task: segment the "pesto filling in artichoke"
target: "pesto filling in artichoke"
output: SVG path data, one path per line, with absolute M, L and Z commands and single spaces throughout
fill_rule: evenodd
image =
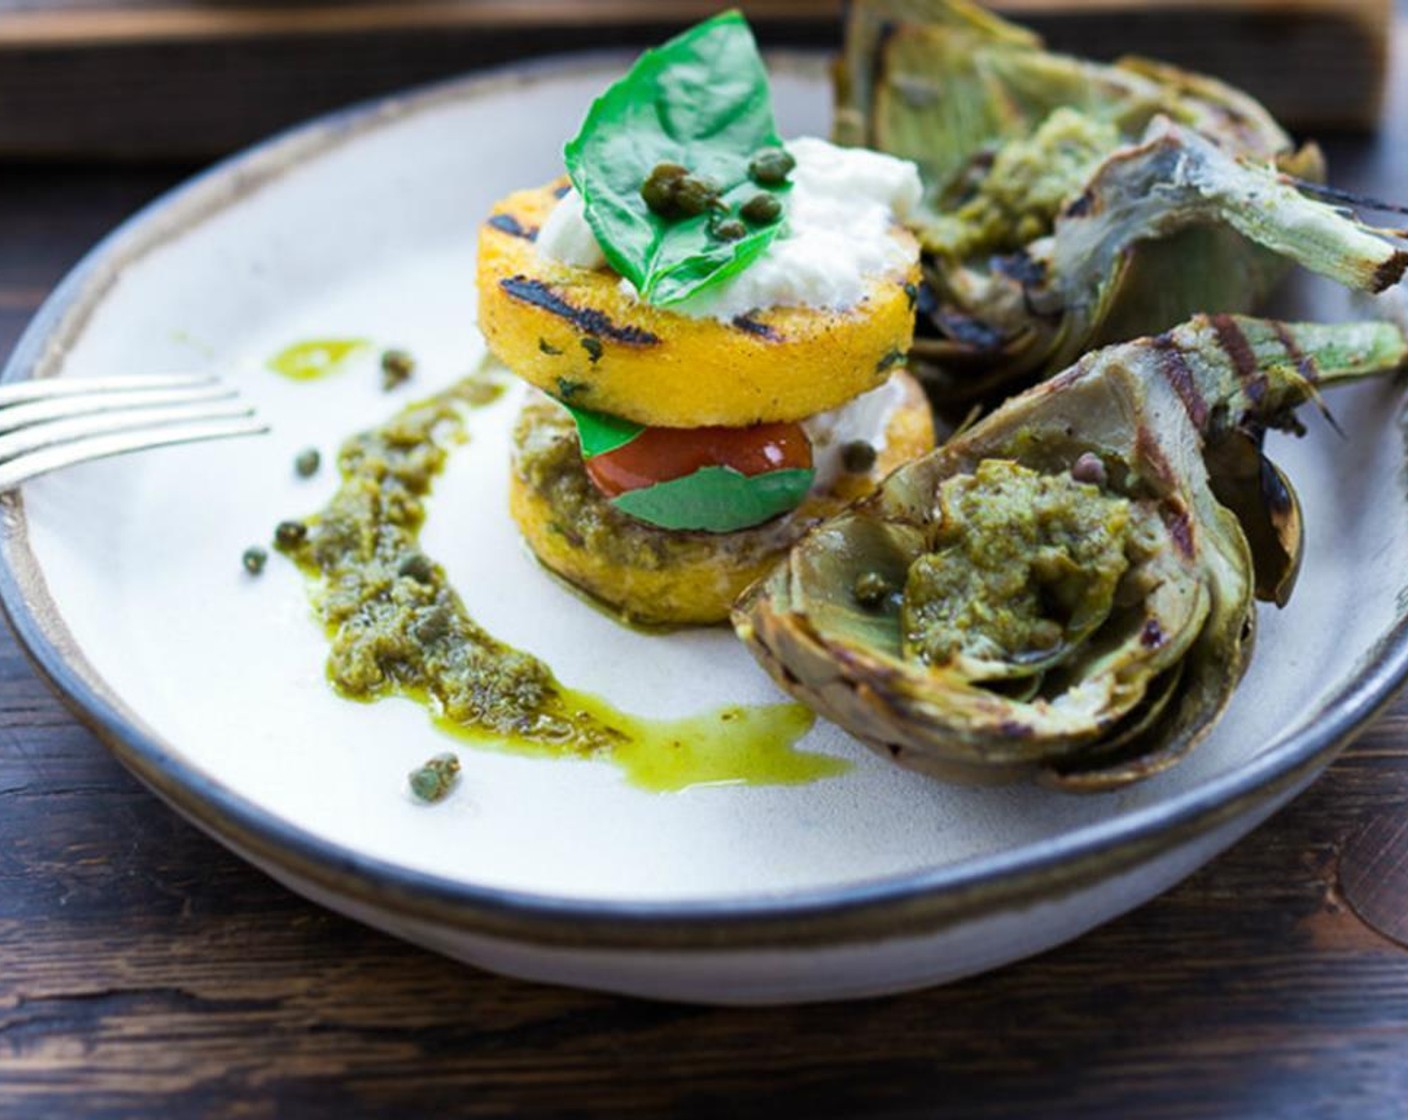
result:
M 926 249 L 951 260 L 963 260 L 985 254 L 1014 252 L 1052 232 L 1057 215 L 1070 199 L 1076 196 L 1102 163 L 1123 142 L 1115 125 L 1064 106 L 1049 114 L 1032 135 L 1011 140 L 985 158 L 976 158 L 954 189 L 955 196 L 926 230 Z
M 1137 509 L 1131 501 L 1065 475 L 1042 474 L 1009 460 L 985 459 L 973 474 L 949 478 L 939 487 L 939 514 L 931 548 L 908 569 L 901 609 L 902 649 L 906 657 L 931 665 L 944 665 L 959 657 L 996 663 L 995 672 L 1007 666 L 1051 667 L 1068 659 L 1081 641 L 1110 619 L 1121 586 L 1163 543 L 1157 520 Z M 1140 597 L 1132 585 L 1122 598 L 1133 602 Z
M 1296 324 L 1214 315 L 1196 317 L 1165 334 L 1095 351 L 1060 375 L 1020 395 L 890 476 L 875 494 L 815 529 L 734 607 L 734 628 L 778 684 L 895 761 L 953 780 L 992 781 L 1032 774 L 1067 789 L 1110 789 L 1162 771 L 1193 748 L 1223 711 L 1252 653 L 1258 595 L 1281 604 L 1292 592 L 1304 543 L 1300 509 L 1288 479 L 1263 453 L 1268 429 L 1299 430 L 1293 410 L 1331 385 L 1401 368 L 1408 362 L 1408 339 L 1391 323 Z

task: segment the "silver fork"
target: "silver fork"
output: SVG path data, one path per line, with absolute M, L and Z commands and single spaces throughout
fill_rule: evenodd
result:
M 254 416 L 253 409 L 237 400 L 237 391 L 208 376 L 162 375 L 133 375 L 91 379 L 46 378 L 0 385 L 0 491 L 36 476 L 77 463 L 155 447 L 263 433 L 269 428 Z

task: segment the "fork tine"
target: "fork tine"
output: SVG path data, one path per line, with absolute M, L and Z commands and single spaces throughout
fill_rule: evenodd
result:
M 254 416 L 186 422 L 124 431 L 76 439 L 30 452 L 0 465 L 0 491 L 43 474 L 78 463 L 156 447 L 265 433 L 269 428 Z
M 157 388 L 137 388 L 109 393 L 87 394 L 67 394 L 52 398 L 43 398 L 0 407 L 0 433 L 10 432 L 33 424 L 64 418 L 171 404 L 227 399 L 236 396 L 236 391 L 214 380 L 182 387 Z
M 64 418 L 31 425 L 0 435 L 0 464 L 47 447 L 67 443 L 88 437 L 129 430 L 151 430 L 164 425 L 201 420 L 228 419 L 251 416 L 254 409 L 236 400 L 184 403 L 167 406 L 117 410 L 98 414 Z
M 57 377 L 41 378 L 0 385 L 0 408 L 25 402 L 73 395 L 118 394 L 135 390 L 192 387 L 215 384 L 217 379 L 208 375 L 131 375 L 97 378 Z

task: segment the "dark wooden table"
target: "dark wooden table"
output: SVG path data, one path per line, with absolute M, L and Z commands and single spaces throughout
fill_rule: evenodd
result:
M 25 1118 L 510 1115 L 828 1116 L 1139 1117 L 1408 1117 L 1408 950 L 1382 931 L 1407 939 L 1408 702 L 1399 702 L 1293 806 L 1170 894 L 1074 943 L 1034 960 L 939 990 L 855 1004 L 745 1011 L 662 1005 L 535 986 L 483 974 L 390 939 L 303 902 L 184 824 L 125 773 L 34 677 L 12 638 L 0 635 L 0 1116 Z M 69 264 L 109 226 L 184 175 L 184 169 L 0 168 L 0 355 Z M 1339 140 L 1328 145 L 1338 182 L 1386 195 L 1408 193 L 1408 90 L 1401 49 L 1397 125 L 1376 140 Z M 1359 884 L 1370 925 L 1345 903 L 1343 883 Z

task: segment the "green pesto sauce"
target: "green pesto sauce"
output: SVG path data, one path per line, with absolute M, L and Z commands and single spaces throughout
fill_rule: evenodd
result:
M 972 195 L 943 217 L 932 232 L 932 247 L 952 259 L 963 260 L 982 254 L 1014 251 L 1052 232 L 1056 217 L 1066 203 L 1075 198 L 1100 164 L 1121 142 L 1116 125 L 1089 117 L 1065 106 L 1051 113 L 1031 136 L 1014 139 L 997 150 L 990 168 Z
M 342 369 L 349 358 L 371 346 L 368 339 L 320 339 L 303 341 L 288 346 L 267 362 L 269 368 L 294 381 L 312 381 L 337 373 Z
M 617 763 L 636 786 L 666 792 L 702 784 L 782 784 L 807 782 L 848 770 L 846 761 L 793 748 L 814 722 L 812 712 L 796 703 L 727 708 L 679 720 L 651 720 L 621 712 L 601 699 L 562 687 L 545 663 L 496 639 L 473 621 L 441 568 L 418 548 L 425 501 L 452 448 L 465 441 L 464 409 L 494 401 L 502 387 L 472 377 L 441 394 L 405 408 L 384 425 L 350 438 L 339 451 L 340 487 L 324 509 L 306 520 L 306 538 L 284 549 L 310 579 L 313 605 L 329 636 L 328 678 L 339 694 L 365 702 L 398 695 L 425 704 L 438 727 L 472 744 L 534 756 L 602 758 Z
M 549 742 L 513 735 L 488 735 L 474 726 L 439 717 L 436 726 L 473 745 L 537 757 L 572 755 L 605 758 L 622 768 L 631 784 L 652 791 L 671 792 L 702 785 L 750 784 L 755 785 L 800 784 L 844 773 L 852 766 L 847 760 L 796 750 L 794 744 L 809 731 L 816 717 L 806 706 L 795 703 L 726 707 L 678 720 L 648 719 L 621 712 L 599 697 L 557 686 L 562 709 L 587 732 L 587 738 L 579 744 Z M 610 740 L 604 743 L 595 741 L 597 729 L 606 729 Z
M 960 655 L 1001 660 L 1048 654 L 1100 624 L 1111 612 L 1118 582 L 1131 565 L 1134 542 L 1129 501 L 1063 475 L 1044 475 L 1007 460 L 983 459 L 974 474 L 950 478 L 939 487 L 940 518 L 931 550 L 917 559 L 908 570 L 901 613 L 905 654 L 930 665 L 941 665 Z

